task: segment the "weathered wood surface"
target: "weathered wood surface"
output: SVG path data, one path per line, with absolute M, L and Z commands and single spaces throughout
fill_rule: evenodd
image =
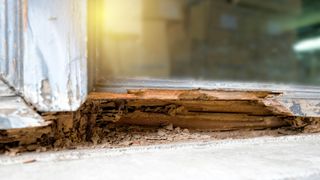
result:
M 51 121 L 46 121 L 29 105 L 25 103 L 23 99 L 15 94 L 16 93 L 0 80 L 0 152 L 3 151 L 8 144 L 15 144 L 15 146 L 20 146 L 34 144 L 39 140 L 40 142 L 51 134 L 52 134 Z
M 78 109 L 85 100 L 87 95 L 87 35 L 86 12 L 87 14 L 86 0 L 53 0 L 49 1 L 29 0 L 0 0 L 0 74 L 8 83 L 24 96 L 25 99 L 40 111 L 74 111 Z
M 276 99 L 285 107 L 292 111 L 293 115 L 301 117 L 320 117 L 320 87 L 314 86 L 290 85 L 279 84 L 271 83 L 252 83 L 223 81 L 219 82 L 211 81 L 175 80 L 162 80 L 146 79 L 142 80 L 136 79 L 111 79 L 98 83 L 95 88 L 97 92 L 103 92 L 126 93 L 127 89 L 141 89 L 150 88 L 154 89 L 191 90 L 195 89 L 212 90 L 240 91 L 262 91 L 277 92 L 282 94 Z
M 10 89 L 2 82 L 0 80 L 0 130 L 30 128 L 46 126 L 50 123 L 44 121 L 38 113 L 36 112 L 29 106 L 23 101 L 23 99 L 14 94 L 14 92 Z
M 1 76 L 5 77 L 8 82 L 18 90 L 21 90 L 23 79 L 22 81 L 23 65 L 22 61 L 23 57 L 23 51 L 22 22 L 22 0 L 0 0 L 0 72 Z
M 191 90 L 140 89 L 136 90 L 130 90 L 125 93 L 99 92 L 91 93 L 86 101 L 78 111 L 74 112 L 40 113 L 46 122 L 50 122 L 52 125 L 33 128 L 12 129 L 0 131 L 0 147 L 15 147 L 14 145 L 19 144 L 25 150 L 33 150 L 42 145 L 50 147 L 63 147 L 67 144 L 74 143 L 81 143 L 92 140 L 100 129 L 107 126 L 112 123 L 119 124 L 139 125 L 164 126 L 169 124 L 183 128 L 208 129 L 217 131 L 246 129 L 247 130 L 285 128 L 298 132 L 319 132 L 320 128 L 319 117 L 306 116 L 304 113 L 302 117 L 296 107 L 287 106 L 283 104 L 283 98 L 287 101 L 290 97 L 285 98 L 283 92 L 270 91 L 228 90 L 203 90 L 199 89 Z M 293 97 L 299 98 L 298 94 Z M 304 111 L 301 107 L 300 111 Z
M 141 90 L 132 90 L 122 94 L 98 92 L 89 94 L 89 100 L 96 104 L 98 108 L 97 119 L 97 123 L 104 123 L 109 122 L 142 125 L 154 125 L 159 126 L 173 123 L 176 126 L 191 128 L 197 128 L 219 130 L 250 129 L 255 129 L 274 128 L 289 125 L 289 121 L 293 120 L 298 114 L 293 110 L 281 103 L 280 98 L 283 94 L 281 92 L 261 91 L 245 91 L 223 90 L 176 90 L 145 89 Z

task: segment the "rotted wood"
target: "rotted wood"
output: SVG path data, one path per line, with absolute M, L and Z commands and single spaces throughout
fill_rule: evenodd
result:
M 69 147 L 73 144 L 77 144 L 90 141 L 94 131 L 96 122 L 96 112 L 94 104 L 86 101 L 78 111 L 74 112 L 59 112 L 51 113 L 53 112 L 38 113 L 41 115 L 41 119 L 45 125 L 36 127 L 29 127 L 6 129 L 0 129 L 0 153 L 6 150 L 13 148 L 17 148 L 21 151 L 33 151 L 41 147 L 58 148 Z
M 15 128 L 0 130 L 0 150 L 9 147 L 21 147 L 25 150 L 35 150 L 38 146 L 63 147 L 76 143 L 91 142 L 99 128 L 107 126 L 112 123 L 117 124 L 159 126 L 163 126 L 171 124 L 175 127 L 194 129 L 206 129 L 219 131 L 249 129 L 249 130 L 281 128 L 285 127 L 290 128 L 299 132 L 319 132 L 320 128 L 320 120 L 318 114 L 317 98 L 304 99 L 296 95 L 284 92 L 256 90 L 205 90 L 201 89 L 189 90 L 142 89 L 130 90 L 125 93 L 99 92 L 91 93 L 88 97 L 86 102 L 77 111 L 71 112 L 39 112 L 43 121 L 47 125 L 36 127 Z M 309 116 L 313 114 L 316 116 Z
M 3 144 L 31 144 L 39 139 L 43 138 L 47 135 L 51 133 L 51 121 L 44 121 L 40 115 L 31 107 L 25 103 L 23 99 L 15 94 L 15 92 L 11 89 L 4 83 L 0 79 L 0 151 Z
M 38 112 L 12 89 L 0 79 L 0 152 L 2 152 L 9 148 L 19 148 L 19 151 L 33 151 L 42 146 L 57 147 L 61 147 L 65 145 L 69 142 L 79 143 L 82 142 L 89 141 L 94 129 L 96 118 L 96 111 L 94 110 L 95 106 L 89 102 L 84 103 L 79 110 L 72 112 L 56 112 L 52 113 L 48 112 L 44 113 Z
M 180 127 L 219 130 L 252 129 L 258 129 L 282 127 L 289 125 L 289 121 L 296 117 L 295 113 L 288 107 L 279 100 L 283 94 L 281 92 L 263 91 L 239 91 L 217 90 L 165 90 L 146 89 L 142 90 L 130 90 L 126 93 L 119 94 L 98 92 L 90 94 L 88 99 L 94 103 L 99 107 L 97 118 L 97 123 L 106 123 L 110 122 L 122 124 L 149 125 L 159 126 L 169 124 Z

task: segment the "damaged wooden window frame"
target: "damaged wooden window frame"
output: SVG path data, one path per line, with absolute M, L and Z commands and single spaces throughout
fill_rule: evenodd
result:
M 98 80 L 98 69 L 97 65 L 102 53 L 99 52 L 103 42 L 99 36 L 102 36 L 104 27 L 99 13 L 104 6 L 102 0 L 97 0 L 89 2 L 89 9 L 96 9 L 95 13 L 88 13 L 88 27 L 96 27 L 93 29 L 89 29 L 89 88 L 90 90 L 89 99 L 93 100 L 101 108 L 98 116 L 101 121 L 114 122 L 126 122 L 130 124 L 151 124 L 158 125 L 172 123 L 185 126 L 197 128 L 215 128 L 215 123 L 220 123 L 224 116 L 231 125 L 234 122 L 240 123 L 236 126 L 244 128 L 255 127 L 249 124 L 245 125 L 245 121 L 251 118 L 257 120 L 253 124 L 262 119 L 265 126 L 265 128 L 277 121 L 267 120 L 270 117 L 281 117 L 278 122 L 279 127 L 289 123 L 283 123 L 284 119 L 293 119 L 296 117 L 307 118 L 305 117 L 316 118 L 320 117 L 320 88 L 315 86 L 308 86 L 254 83 L 223 82 L 181 80 L 176 80 L 113 78 Z M 219 129 L 229 129 L 221 124 Z M 191 122 L 188 126 L 185 121 Z M 187 93 L 189 98 L 184 98 Z M 266 111 L 264 114 L 258 111 Z M 267 121 L 263 121 L 264 117 Z M 199 126 L 195 125 L 199 122 Z M 200 125 L 202 121 L 204 124 Z
M 0 60 L 1 78 L 6 84 L 14 89 L 14 96 L 19 97 L 23 103 L 27 104 L 38 119 L 42 115 L 43 122 L 36 128 L 29 126 L 5 129 L 0 130 L 0 144 L 6 144 L 16 142 L 21 144 L 40 143 L 49 143 L 58 138 L 76 136 L 76 140 L 91 140 L 93 126 L 111 123 L 147 125 L 165 125 L 171 123 L 176 126 L 220 130 L 253 129 L 275 128 L 285 126 L 291 126 L 298 129 L 307 128 L 312 132 L 318 130 L 318 126 L 320 114 L 320 87 L 252 83 L 160 80 L 118 79 L 111 79 L 103 83 L 95 82 L 95 62 L 99 55 L 95 48 L 99 45 L 98 37 L 99 33 L 97 28 L 93 31 L 87 29 L 94 20 L 94 14 L 87 13 L 88 9 L 96 6 L 99 1 L 73 0 L 60 0 L 41 2 L 37 0 L 0 0 Z

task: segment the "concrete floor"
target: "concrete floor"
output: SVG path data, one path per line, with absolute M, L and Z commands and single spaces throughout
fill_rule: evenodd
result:
M 85 180 L 108 179 L 122 180 L 127 179 L 135 179 L 139 180 L 148 179 L 210 179 L 300 179 L 313 180 L 320 179 L 320 135 L 304 135 L 302 136 L 291 136 L 275 138 L 267 137 L 243 140 L 226 140 L 210 142 L 203 142 L 165 145 L 116 149 L 97 149 L 75 150 L 59 152 L 33 153 L 25 154 L 15 157 L 0 156 L 0 172 L 2 180 L 11 179 L 37 179 L 41 180 L 46 179 L 58 180 L 67 179 Z M 35 162 L 26 164 L 22 162 L 36 160 Z

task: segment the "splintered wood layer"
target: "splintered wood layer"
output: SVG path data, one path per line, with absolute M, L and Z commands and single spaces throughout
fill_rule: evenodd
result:
M 49 126 L 36 127 L 24 128 L 14 129 L 4 130 L 0 130 L 0 144 L 5 143 L 19 143 L 21 146 L 21 141 L 23 145 L 24 144 L 31 144 L 38 140 L 47 138 L 50 135 L 52 135 L 52 129 L 51 125 L 47 125 Z M 0 149 L 1 151 L 1 147 Z
M 69 146 L 71 142 L 74 144 L 91 141 L 92 134 L 96 127 L 96 113 L 94 104 L 86 101 L 78 111 L 74 112 L 41 113 L 42 118 L 48 123 L 49 121 L 48 126 L 38 127 L 34 127 L 18 129 L 14 129 L 0 130 L 0 153 L 9 148 L 16 148 L 18 147 L 20 151 L 31 151 L 35 150 L 40 147 L 62 147 Z
M 101 93 L 90 93 L 89 100 L 94 102 L 98 108 L 97 119 L 97 123 L 112 122 L 120 124 L 149 125 L 159 126 L 160 125 L 172 124 L 176 126 L 187 128 L 195 128 L 219 130 L 250 129 L 272 128 L 286 126 L 288 117 L 293 116 L 291 112 L 277 101 L 276 97 L 282 93 L 262 91 L 232 91 L 188 90 L 139 90 L 129 91 L 125 94 Z
M 296 132 L 320 132 L 320 117 L 296 116 L 295 112 L 297 108 L 290 108 L 290 106 L 279 103 L 278 99 L 282 99 L 283 95 L 277 92 L 255 91 L 216 91 L 194 90 L 135 90 L 124 94 L 106 93 L 91 93 L 85 103 L 75 112 L 48 112 L 40 114 L 48 126 L 18 129 L 14 129 L 0 130 L 0 153 L 13 148 L 19 148 L 19 151 L 33 151 L 40 147 L 57 148 L 74 147 L 80 144 L 88 142 L 97 142 L 102 139 L 106 138 L 110 140 L 110 138 L 122 139 L 123 132 L 121 137 L 114 137 L 112 126 L 116 126 L 129 125 L 123 127 L 133 127 L 130 125 L 137 125 L 164 126 L 178 129 L 183 128 L 188 128 L 197 132 L 204 131 L 196 129 L 208 129 L 208 131 L 237 130 L 245 129 L 248 130 L 278 128 L 285 130 Z M 154 139 L 162 139 L 162 137 L 157 137 Z M 105 128 L 109 129 L 106 131 L 101 130 Z M 106 132 L 110 134 L 106 136 Z

